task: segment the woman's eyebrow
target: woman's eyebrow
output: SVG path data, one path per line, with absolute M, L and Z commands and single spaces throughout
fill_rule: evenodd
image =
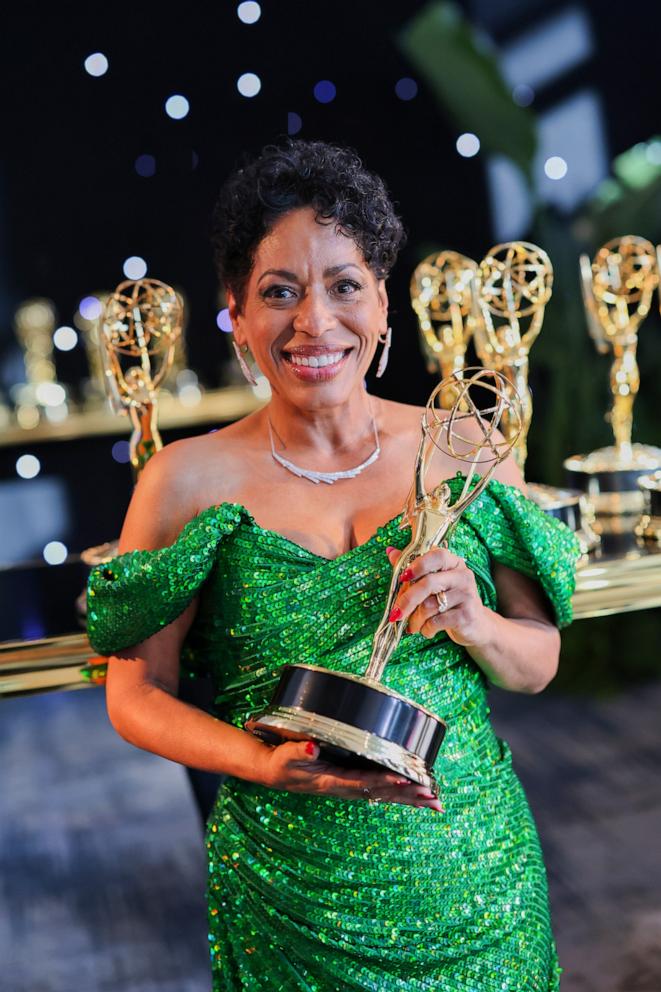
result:
M 258 280 L 258 285 L 262 280 L 262 279 L 269 275 L 274 275 L 293 281 L 299 281 L 296 274 L 287 270 L 268 269 L 261 274 Z
M 299 277 L 294 273 L 288 270 L 280 269 L 268 269 L 261 274 L 258 280 L 257 285 L 267 276 L 274 275 L 291 281 L 298 282 L 300 281 Z M 348 268 L 354 268 L 361 272 L 360 267 L 354 263 L 342 263 L 331 267 L 324 270 L 323 277 L 331 277 Z

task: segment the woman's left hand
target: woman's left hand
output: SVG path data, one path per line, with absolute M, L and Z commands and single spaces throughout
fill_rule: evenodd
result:
M 414 560 L 400 577 L 401 586 L 390 617 L 392 621 L 408 622 L 408 632 L 419 632 L 428 639 L 434 636 L 443 629 L 455 643 L 466 647 L 479 646 L 485 643 L 489 637 L 491 611 L 482 603 L 478 592 L 474 574 L 462 558 L 445 549 L 432 549 Z M 387 549 L 390 564 L 395 566 L 401 555 L 397 549 Z

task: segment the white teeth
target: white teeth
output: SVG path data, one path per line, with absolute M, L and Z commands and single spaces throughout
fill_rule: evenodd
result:
M 339 352 L 322 355 L 305 357 L 291 353 L 289 357 L 293 364 L 307 366 L 316 368 L 336 364 L 343 358 L 343 352 Z

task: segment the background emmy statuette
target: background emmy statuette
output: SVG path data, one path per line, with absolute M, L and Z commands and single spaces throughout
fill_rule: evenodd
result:
M 523 474 L 527 457 L 527 437 L 532 417 L 532 402 L 528 386 L 530 348 L 541 331 L 545 308 L 552 294 L 553 268 L 547 255 L 540 247 L 524 242 L 511 242 L 494 246 L 480 264 L 473 287 L 475 308 L 479 315 L 475 322 L 474 340 L 478 356 L 485 366 L 502 371 L 523 403 L 523 427 L 514 448 L 514 456 Z M 528 496 L 546 512 L 558 518 L 575 531 L 584 553 L 599 544 L 599 538 L 592 528 L 594 513 L 582 490 L 565 489 L 528 482 Z M 507 414 L 503 424 L 504 434 L 509 437 L 517 425 L 510 425 Z
M 503 374 L 486 369 L 467 368 L 441 381 L 430 395 L 423 416 L 413 484 L 404 513 L 402 527 L 411 525 L 412 536 L 395 567 L 383 616 L 375 633 L 370 661 L 363 677 L 306 664 L 284 666 L 273 697 L 266 711 L 247 720 L 246 728 L 272 744 L 286 740 L 315 739 L 321 746 L 323 756 L 334 762 L 354 764 L 376 763 L 438 792 L 432 769 L 446 729 L 442 719 L 383 685 L 380 679 L 405 630 L 405 621 L 387 621 L 399 589 L 399 576 L 412 560 L 435 547 L 446 546 L 465 508 L 484 490 L 497 464 L 507 456 L 518 438 L 513 428 L 506 441 L 495 431 L 506 412 L 512 425 L 523 425 L 521 405 Z M 452 503 L 450 487 L 444 482 L 428 493 L 424 485 L 427 471 L 436 449 L 469 466 L 460 496 Z M 467 419 L 481 426 L 481 437 L 477 443 L 461 433 Z M 454 393 L 454 401 L 448 413 L 440 410 L 439 397 L 447 389 Z
M 639 386 L 639 373 L 636 359 L 637 337 L 640 325 L 649 312 L 655 290 L 660 282 L 655 247 L 643 238 L 630 235 L 611 240 L 598 250 L 592 263 L 586 255 L 580 259 L 582 287 L 589 331 L 600 353 L 613 353 L 610 381 L 612 404 L 608 416 L 614 435 L 614 445 L 568 458 L 564 463 L 569 484 L 586 492 L 597 513 L 597 528 L 603 532 L 631 530 L 644 506 L 644 493 L 638 485 L 639 476 L 661 469 L 661 449 L 649 445 L 632 444 L 633 405 Z
M 158 389 L 172 366 L 176 344 L 181 332 L 183 317 L 181 299 L 169 285 L 154 279 L 123 281 L 108 299 L 99 321 L 98 338 L 106 391 L 113 412 L 129 416 L 133 427 L 129 449 L 134 482 L 152 455 L 163 447 L 157 424 L 157 405 Z M 81 557 L 86 564 L 93 566 L 109 560 L 117 554 L 117 540 L 83 550 Z M 84 594 L 78 599 L 78 613 L 84 613 Z
M 432 254 L 419 263 L 412 276 L 410 286 L 411 305 L 417 316 L 421 341 L 429 372 L 438 372 L 443 379 L 463 370 L 465 363 L 466 350 L 474 328 L 475 318 L 472 296 L 472 284 L 478 265 L 471 259 L 457 252 L 448 250 Z M 453 391 L 449 389 L 440 396 L 440 405 L 447 410 L 454 401 Z
M 99 340 L 102 352 L 107 392 L 114 412 L 129 414 L 133 428 L 130 440 L 130 459 L 136 481 L 139 473 L 153 453 L 163 447 L 157 425 L 157 391 L 173 363 L 176 343 L 181 331 L 183 313 L 180 299 L 171 287 L 155 279 L 142 279 L 136 281 L 128 280 L 120 284 L 107 301 L 100 325 Z

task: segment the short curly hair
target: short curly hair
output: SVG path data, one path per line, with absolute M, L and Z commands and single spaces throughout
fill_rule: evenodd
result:
M 212 219 L 212 240 L 215 260 L 221 282 L 233 293 L 241 310 L 244 304 L 245 292 L 257 247 L 278 219 L 292 210 L 308 206 L 313 208 L 320 223 L 335 222 L 336 228 L 351 238 L 362 252 L 365 262 L 379 279 L 388 275 L 405 240 L 404 230 L 382 179 L 364 168 L 360 158 L 352 149 L 328 143 L 290 138 L 278 145 L 268 145 L 252 160 L 232 174 L 222 188 Z

